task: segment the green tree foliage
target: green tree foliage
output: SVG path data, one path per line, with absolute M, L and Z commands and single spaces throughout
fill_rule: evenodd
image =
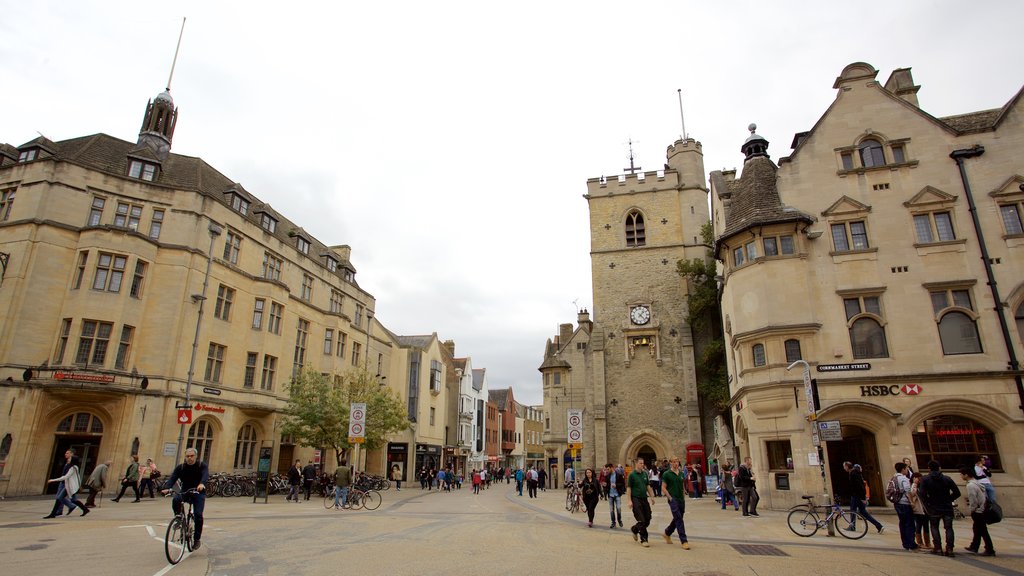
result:
M 360 368 L 342 375 L 336 374 L 324 375 L 307 366 L 302 369 L 289 385 L 289 397 L 282 430 L 284 434 L 292 435 L 298 443 L 308 446 L 331 448 L 335 451 L 336 461 L 340 461 L 344 453 L 353 446 L 348 441 L 348 430 L 351 403 L 366 403 L 366 426 L 364 447 L 370 451 L 383 446 L 391 434 L 407 429 L 409 425 L 404 405 L 394 392 L 387 387 L 379 385 L 375 377 Z
M 677 273 L 690 282 L 690 292 L 688 296 L 688 322 L 695 332 L 705 332 L 711 335 L 711 341 L 703 346 L 697 358 L 698 368 L 698 390 L 701 395 L 720 409 L 725 407 L 729 399 L 724 339 L 721 330 L 721 310 L 717 286 L 715 261 L 709 249 L 707 257 L 703 259 L 681 260 L 677 263 Z M 701 226 L 701 234 L 704 244 L 710 247 L 713 242 L 713 228 L 710 221 Z

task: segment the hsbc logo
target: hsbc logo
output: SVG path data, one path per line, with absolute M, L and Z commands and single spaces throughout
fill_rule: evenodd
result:
M 904 395 L 913 396 L 920 394 L 921 390 L 920 385 L 916 384 L 904 384 L 900 389 Z

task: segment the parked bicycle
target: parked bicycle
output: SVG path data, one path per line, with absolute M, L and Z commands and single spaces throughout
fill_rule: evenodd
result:
M 187 509 L 182 508 L 182 513 L 175 515 L 168 525 L 165 537 L 165 554 L 170 564 L 177 564 L 184 556 L 186 551 L 192 551 L 194 542 L 194 522 L 193 505 L 191 499 L 186 502 L 183 498 L 183 504 L 187 502 Z M 180 493 L 183 495 L 199 493 L 194 488 Z
M 578 482 L 570 482 L 566 487 L 566 510 L 574 513 L 580 510 L 582 505 L 582 493 Z
M 342 508 L 353 510 L 364 508 L 368 510 L 374 510 L 378 508 L 382 501 L 382 497 L 378 491 L 370 489 L 360 489 L 354 485 L 349 488 L 346 505 Z M 334 495 L 333 491 L 324 496 L 324 508 L 329 509 L 334 507 Z
M 792 532 L 801 537 L 811 537 L 820 529 L 833 523 L 835 531 L 849 539 L 860 539 L 867 533 L 867 522 L 856 513 L 842 509 L 838 502 L 828 505 L 816 506 L 813 501 L 813 496 L 804 495 L 805 504 L 792 507 L 787 517 L 788 525 Z M 827 513 L 827 517 L 821 518 L 821 514 Z

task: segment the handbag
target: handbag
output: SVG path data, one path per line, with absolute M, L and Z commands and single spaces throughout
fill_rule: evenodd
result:
M 988 499 L 982 513 L 985 524 L 995 524 L 1000 522 L 1003 518 L 1003 513 L 1001 507 L 998 503 Z

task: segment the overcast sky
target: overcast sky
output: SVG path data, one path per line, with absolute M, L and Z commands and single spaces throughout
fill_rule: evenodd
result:
M 41 133 L 54 141 L 101 132 L 134 142 L 147 101 L 165 88 L 183 16 L 188 18 L 171 89 L 179 114 L 172 151 L 202 158 L 327 244 L 349 244 L 359 284 L 377 298 L 377 316 L 390 330 L 403 335 L 434 333 L 456 342 L 456 354 L 486 368 L 491 389 L 513 387 L 517 401 L 540 404 L 542 348 L 562 322 L 575 322 L 577 307 L 592 308 L 586 178 L 619 174 L 628 164 L 627 140 L 633 139 L 638 165 L 653 171 L 665 163 L 665 149 L 682 134 L 677 89 L 682 89 L 686 131 L 703 144 L 706 171 L 741 165 L 739 148 L 752 121 L 769 141 L 772 159 L 787 155 L 794 133 L 810 129 L 836 96 L 831 84 L 847 64 L 862 60 L 875 66 L 883 83 L 894 68 L 912 67 L 922 107 L 935 117 L 1001 107 L 1023 84 L 1024 2 L 892 2 L 871 5 L 824 2 L 421 2 L 152 2 L 4 0 L 0 3 L 0 140 L 18 146 Z

